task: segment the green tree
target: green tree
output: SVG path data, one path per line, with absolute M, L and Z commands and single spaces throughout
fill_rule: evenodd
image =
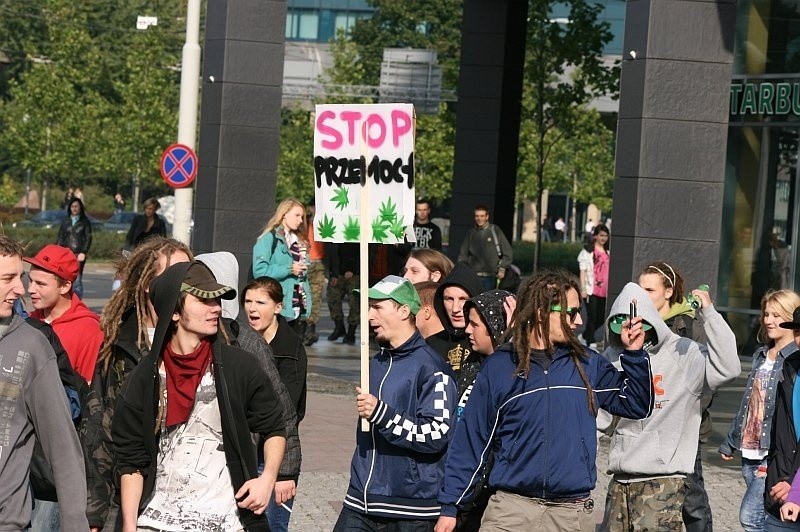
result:
M 281 116 L 280 143 L 276 197 L 280 198 L 293 197 L 305 203 L 309 203 L 314 197 L 313 137 L 313 125 L 310 111 L 299 108 L 291 109 L 287 108 L 282 110 Z
M 443 70 L 443 87 L 448 88 L 455 88 L 457 84 L 461 42 L 462 0 L 405 0 L 401 2 L 394 0 L 368 0 L 369 4 L 377 9 L 372 17 L 358 20 L 352 30 L 352 39 L 356 44 L 365 71 L 364 85 L 378 85 L 384 48 L 403 47 L 431 49 L 438 51 L 438 60 Z
M 528 33 L 525 66 L 525 88 L 523 98 L 523 133 L 520 140 L 521 146 L 532 146 L 532 150 L 521 150 L 521 154 L 534 162 L 536 211 L 536 235 L 540 234 L 542 195 L 548 159 L 554 144 L 563 136 L 572 136 L 576 114 L 575 110 L 601 95 L 617 93 L 618 67 L 608 67 L 601 58 L 604 45 L 612 38 L 608 23 L 597 21 L 602 5 L 588 0 L 567 0 L 560 2 L 569 8 L 569 21 L 552 18 L 552 0 L 529 0 Z M 529 195 L 520 196 L 520 192 L 530 189 L 523 181 L 518 186 L 518 199 L 532 199 Z M 538 243 L 534 253 L 534 265 L 538 268 L 539 248 Z M 521 159 L 518 166 L 524 166 L 528 161 Z
M 65 0 L 35 0 L 23 3 L 0 0 L 0 22 L 0 43 L 20 52 L 13 55 L 7 87 L 0 109 L 0 139 L 5 151 L 0 167 L 15 167 L 19 175 L 24 168 L 32 168 L 37 179 L 46 185 L 51 179 L 56 185 L 96 183 L 111 193 L 132 178 L 151 188 L 158 187 L 158 155 L 175 138 L 178 105 L 179 61 L 183 31 L 181 17 L 186 6 L 147 0 L 134 4 L 120 0 L 100 0 L 88 3 Z M 158 25 L 144 31 L 136 30 L 136 17 L 142 14 L 158 16 Z

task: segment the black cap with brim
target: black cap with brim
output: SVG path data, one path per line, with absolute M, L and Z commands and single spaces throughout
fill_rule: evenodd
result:
M 179 290 L 188 293 L 200 299 L 214 299 L 219 298 L 228 300 L 236 298 L 236 289 L 222 284 L 218 282 L 209 268 L 204 264 L 200 262 L 193 262 L 189 268 Z
M 792 321 L 782 322 L 780 325 L 781 328 L 790 329 L 800 329 L 800 306 L 793 311 L 793 317 Z

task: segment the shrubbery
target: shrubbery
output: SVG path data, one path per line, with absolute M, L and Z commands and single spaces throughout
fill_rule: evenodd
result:
M 543 268 L 563 268 L 577 275 L 579 272 L 578 268 L 577 257 L 581 249 L 581 243 L 560 243 L 544 242 L 540 251 L 540 266 Z M 531 275 L 533 271 L 533 262 L 535 243 L 524 241 L 517 241 L 512 244 L 514 253 L 514 264 L 521 268 L 523 275 Z
M 54 228 L 49 229 L 32 227 L 21 227 L 17 228 L 7 226 L 2 229 L 6 235 L 19 241 L 26 245 L 26 256 L 34 256 L 43 246 L 56 242 L 58 229 Z M 89 260 L 110 260 L 118 258 L 120 251 L 124 245 L 125 234 L 121 234 L 111 231 L 93 231 L 92 245 L 89 254 Z

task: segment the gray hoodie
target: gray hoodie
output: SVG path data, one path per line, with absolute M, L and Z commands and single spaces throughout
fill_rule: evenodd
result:
M 61 530 L 68 531 L 89 530 L 86 514 L 86 485 L 84 464 L 78 436 L 73 424 L 58 370 L 55 353 L 44 336 L 15 314 L 0 342 L 0 458 L 0 530 L 22 530 L 29 524 L 31 515 L 31 495 L 28 486 L 28 473 L 35 440 L 38 439 L 51 466 L 61 511 Z
M 620 419 L 613 432 L 609 454 L 609 471 L 622 481 L 628 476 L 638 480 L 662 476 L 686 475 L 694 471 L 702 409 L 701 396 L 704 388 L 713 390 L 738 376 L 741 371 L 734 333 L 712 305 L 699 312 L 699 319 L 708 336 L 708 347 L 673 333 L 663 321 L 645 291 L 635 283 L 628 283 L 614 302 L 606 322 L 609 346 L 603 355 L 619 368 L 619 355 L 623 349 L 619 335 L 612 332 L 608 324 L 618 314 L 628 315 L 631 299 L 637 299 L 638 314 L 655 329 L 647 334 L 652 341 L 644 346 L 649 353 L 654 379 L 655 405 L 651 417 L 639 421 Z

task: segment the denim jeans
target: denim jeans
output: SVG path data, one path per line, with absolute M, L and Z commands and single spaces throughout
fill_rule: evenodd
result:
M 767 514 L 765 522 L 765 530 L 769 532 L 775 532 L 787 530 L 800 530 L 800 522 L 783 522 L 779 519 L 770 514 Z
M 60 531 L 60 511 L 58 502 L 54 502 L 35 499 L 34 506 L 31 517 L 31 526 L 29 530 L 32 532 L 56 532 Z
M 266 510 L 266 514 L 270 532 L 288 532 L 290 517 L 291 519 L 291 510 L 295 499 L 291 499 L 282 505 L 276 505 L 274 497 L 274 492 L 270 499 Z M 289 510 L 288 510 L 282 506 L 286 506 Z
M 742 475 L 745 481 L 746 489 L 740 508 L 739 519 L 744 531 L 747 532 L 760 532 L 765 530 L 765 519 L 766 515 L 764 503 L 764 498 L 766 475 L 766 468 L 767 464 L 766 459 L 762 460 L 754 460 L 742 458 Z M 762 473 L 758 473 L 758 467 L 763 467 Z
M 392 519 L 369 516 L 361 514 L 344 506 L 335 525 L 333 532 L 433 532 L 437 520 L 412 520 Z

